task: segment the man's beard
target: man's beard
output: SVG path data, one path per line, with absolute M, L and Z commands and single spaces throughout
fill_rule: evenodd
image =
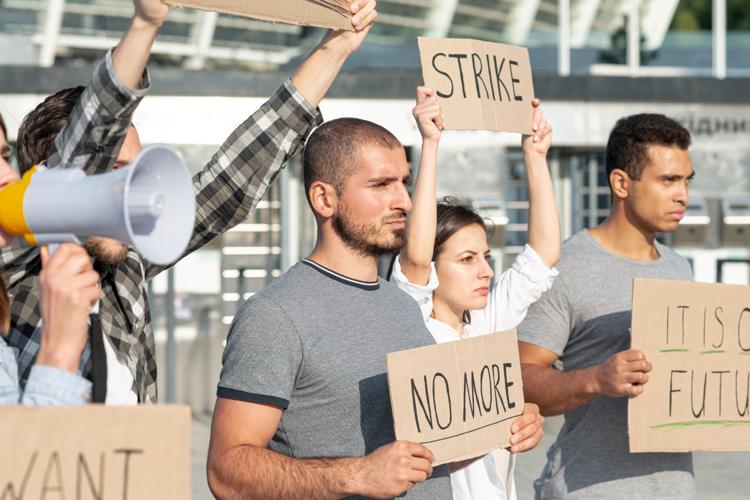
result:
M 344 208 L 341 213 L 334 216 L 332 222 L 334 230 L 346 245 L 360 255 L 368 257 L 376 257 L 386 254 L 392 254 L 401 249 L 405 243 L 406 233 L 404 228 L 386 231 L 386 225 L 389 221 L 406 218 L 406 213 L 402 212 L 386 217 L 375 223 L 369 223 L 358 221 Z
M 128 251 L 127 246 L 114 240 L 95 237 L 89 239 L 85 246 L 89 254 L 95 261 L 114 266 L 121 264 L 126 260 Z

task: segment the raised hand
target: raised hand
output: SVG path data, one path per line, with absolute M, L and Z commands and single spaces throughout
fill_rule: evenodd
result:
M 551 145 L 552 137 L 552 128 L 543 115 L 543 111 L 541 107 L 541 101 L 538 99 L 533 99 L 532 104 L 534 111 L 532 119 L 532 125 L 533 135 L 528 135 L 524 134 L 522 138 L 522 145 L 525 155 L 530 156 L 538 156 L 545 157 Z
M 168 6 L 160 0 L 133 0 L 135 8 L 134 19 L 140 20 L 154 25 L 161 26 L 167 18 L 168 12 Z
M 350 53 L 355 51 L 359 48 L 369 32 L 377 17 L 376 0 L 355 0 L 350 6 L 350 12 L 352 15 L 352 24 L 355 31 L 340 30 L 342 31 L 330 30 L 322 43 L 323 45 L 332 44 L 340 44 Z
M 444 125 L 441 108 L 434 90 L 427 87 L 421 86 L 417 88 L 417 98 L 416 105 L 413 109 L 412 113 L 416 121 L 424 142 L 431 141 L 439 142 Z

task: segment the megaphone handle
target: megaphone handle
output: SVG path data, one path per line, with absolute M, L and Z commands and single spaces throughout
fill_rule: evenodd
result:
M 59 249 L 60 245 L 59 243 L 51 243 L 47 245 L 48 253 L 51 256 Z M 89 314 L 98 314 L 100 309 L 100 299 L 95 304 L 89 308 Z M 96 286 L 100 288 L 99 284 Z

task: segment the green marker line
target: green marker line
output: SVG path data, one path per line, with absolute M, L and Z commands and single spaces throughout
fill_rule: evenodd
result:
M 741 355 L 750 355 L 750 352 L 747 352 L 743 351 L 738 353 Z
M 750 420 L 706 420 L 704 421 L 689 421 L 677 422 L 652 426 L 650 427 L 653 429 L 665 429 L 669 430 L 671 429 L 701 426 L 709 426 L 732 427 L 746 425 L 750 425 Z
M 709 350 L 707 351 L 702 351 L 701 354 L 708 354 L 723 353 L 727 351 L 723 350 Z
M 676 348 L 674 349 L 664 349 L 659 352 L 665 353 L 674 352 L 689 352 L 689 349 Z

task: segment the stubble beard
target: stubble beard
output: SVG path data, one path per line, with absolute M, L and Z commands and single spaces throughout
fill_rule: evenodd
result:
M 384 217 L 376 223 L 369 223 L 358 221 L 345 210 L 343 212 L 334 216 L 332 222 L 334 230 L 344 243 L 348 247 L 358 254 L 365 257 L 377 257 L 388 254 L 394 254 L 403 247 L 406 239 L 406 232 L 404 228 L 392 230 L 387 228 L 387 223 L 392 220 L 405 218 L 406 214 L 402 213 L 391 216 Z

